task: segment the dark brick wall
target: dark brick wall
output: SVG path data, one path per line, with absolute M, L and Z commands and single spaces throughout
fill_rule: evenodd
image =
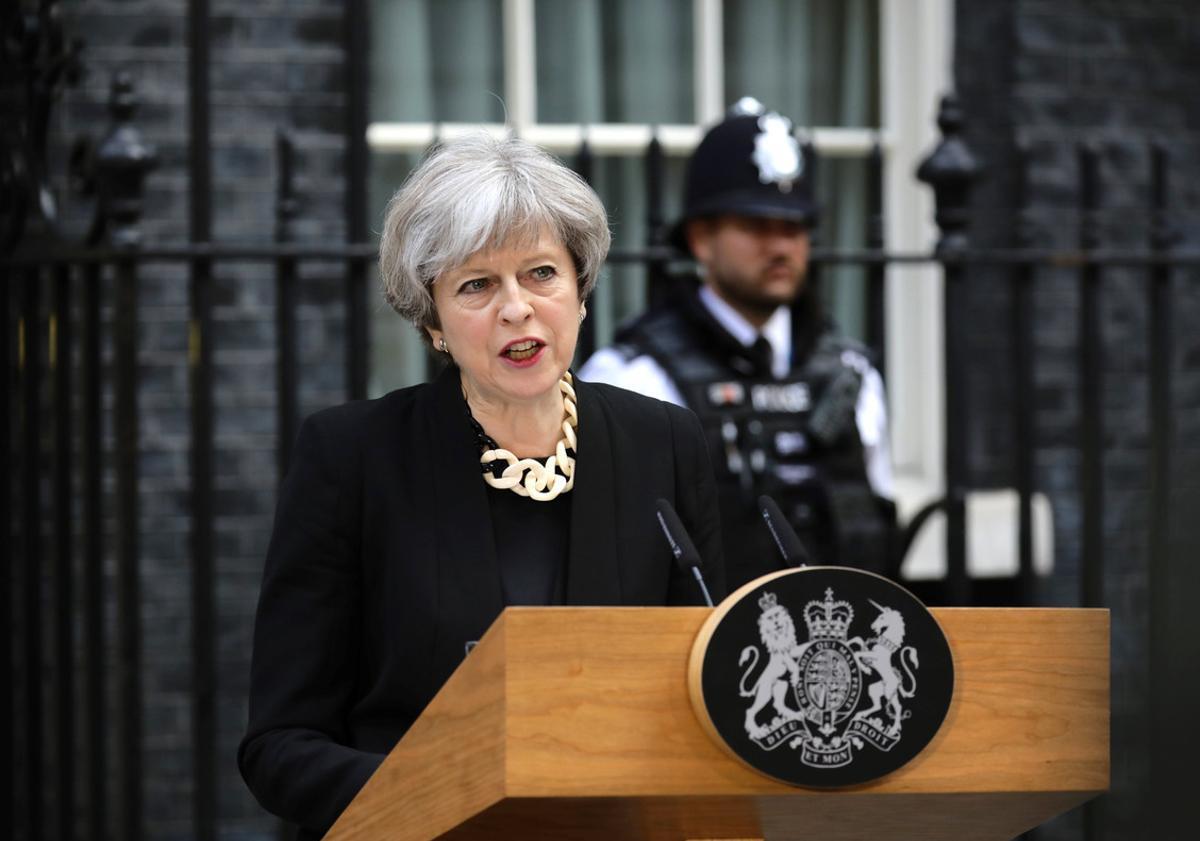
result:
M 1094 143 L 1099 152 L 1100 201 L 1097 222 L 1103 247 L 1144 247 L 1149 240 L 1149 141 L 1164 142 L 1171 156 L 1169 202 L 1182 245 L 1196 247 L 1200 138 L 1200 21 L 1195 3 L 1186 1 L 1000 0 L 958 5 L 955 80 L 968 117 L 968 140 L 990 168 L 974 194 L 972 237 L 980 245 L 1012 244 L 1019 150 L 1027 148 L 1031 229 L 1035 245 L 1073 247 L 1080 237 L 1077 143 Z M 1167 766 L 1162 752 L 1152 766 L 1154 718 L 1164 714 L 1166 699 L 1151 694 L 1151 581 L 1149 573 L 1150 431 L 1147 272 L 1112 267 L 1102 279 L 1102 385 L 1105 604 L 1112 610 L 1112 793 L 1098 806 L 1103 838 L 1194 837 L 1195 822 L 1180 823 L 1181 803 L 1171 805 L 1157 835 L 1149 828 L 1165 814 L 1151 798 Z M 1041 271 L 1035 282 L 1035 335 L 1039 488 L 1051 496 L 1055 514 L 1056 571 L 1041 587 L 1040 602 L 1052 605 L 1078 605 L 1080 588 L 1079 377 L 1076 357 L 1079 335 L 1079 275 L 1071 271 Z M 1200 507 L 1194 476 L 1199 465 L 1194 434 L 1198 422 L 1200 341 L 1191 327 L 1200 304 L 1200 278 L 1194 270 L 1176 270 L 1172 285 L 1174 455 L 1171 476 L 1172 551 L 1168 574 L 1172 593 L 1194 578 L 1188 556 L 1194 555 L 1195 513 Z M 1003 327 L 1011 297 L 1002 271 L 979 271 L 971 288 L 971 353 L 976 367 L 970 456 L 974 479 L 981 485 L 1009 484 L 1009 339 Z M 1171 646 L 1200 634 L 1195 620 L 1176 608 L 1168 634 Z M 1077 813 L 1054 823 L 1039 838 L 1081 838 L 1083 818 Z M 1189 735 L 1173 751 L 1197 744 Z
M 270 241 L 275 229 L 275 138 L 277 127 L 290 130 L 298 148 L 297 182 L 303 205 L 293 233 L 300 242 L 335 242 L 344 238 L 342 3 L 331 0 L 243 3 L 213 0 L 211 7 L 212 234 L 216 241 Z M 187 353 L 189 306 L 187 269 L 179 264 L 155 263 L 140 268 L 139 398 L 144 730 L 143 769 L 145 828 L 148 839 L 192 839 L 191 671 L 189 409 Z M 213 269 L 216 560 L 219 824 L 221 838 L 274 838 L 277 822 L 258 808 L 235 770 L 235 750 L 244 727 L 252 619 L 274 505 L 277 478 L 275 280 L 269 263 L 219 263 Z M 159 154 L 159 166 L 148 179 L 142 231 L 148 243 L 181 242 L 189 237 L 187 3 L 182 0 L 97 0 L 63 4 L 67 32 L 84 39 L 87 76 L 55 109 L 53 160 L 61 163 L 72 139 L 83 134 L 98 140 L 109 124 L 107 102 L 112 75 L 123 68 L 132 74 L 142 107 L 134 121 Z M 305 265 L 301 271 L 298 315 L 301 414 L 344 400 L 341 269 L 335 265 Z M 77 229 L 90 210 L 84 202 L 66 198 L 63 206 Z M 106 283 L 105 325 L 111 324 L 111 286 Z M 112 465 L 112 428 L 106 431 L 106 463 Z M 111 568 L 108 580 L 109 617 L 114 611 Z M 112 730 L 108 749 L 120 751 Z M 119 837 L 113 805 L 112 837 Z

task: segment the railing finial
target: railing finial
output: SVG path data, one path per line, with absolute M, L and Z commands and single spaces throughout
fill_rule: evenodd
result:
M 113 78 L 109 106 L 114 124 L 96 151 L 96 178 L 99 196 L 98 212 L 102 215 L 112 244 L 122 248 L 136 247 L 141 241 L 140 221 L 143 213 L 145 175 L 158 164 L 157 154 L 154 148 L 143 140 L 140 130 L 131 122 L 139 107 L 132 76 L 126 71 L 118 71 Z
M 930 185 L 934 191 L 936 207 L 935 219 L 942 232 L 936 248 L 939 252 L 964 250 L 967 245 L 967 227 L 969 219 L 969 197 L 971 188 L 982 168 L 962 137 L 964 117 L 956 95 L 948 94 L 942 98 L 937 120 L 943 136 L 936 148 L 919 166 L 916 175 L 919 180 Z

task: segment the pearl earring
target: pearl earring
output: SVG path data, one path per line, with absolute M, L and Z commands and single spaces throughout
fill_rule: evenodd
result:
M 448 353 L 448 347 L 444 337 L 439 339 L 439 347 L 440 351 L 444 353 Z

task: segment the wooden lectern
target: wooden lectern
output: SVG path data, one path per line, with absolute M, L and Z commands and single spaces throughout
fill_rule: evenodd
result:
M 935 739 L 909 765 L 873 784 L 833 792 L 794 788 L 766 778 L 730 756 L 704 733 L 688 702 L 687 663 L 694 638 L 709 613 L 707 608 L 510 608 L 498 619 L 326 836 L 334 841 L 377 839 L 657 839 L 922 839 L 1009 839 L 1103 792 L 1109 786 L 1109 615 L 1105 609 L 933 609 L 951 645 L 957 673 L 953 700 L 945 722 Z

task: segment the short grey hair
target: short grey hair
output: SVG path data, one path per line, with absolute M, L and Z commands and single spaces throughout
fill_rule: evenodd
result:
M 526 239 L 533 242 L 544 229 L 554 232 L 575 261 L 580 301 L 588 299 L 612 241 L 606 213 L 597 195 L 582 178 L 541 148 L 511 135 L 500 139 L 480 131 L 436 146 L 406 180 L 387 205 L 380 245 L 380 272 L 384 298 L 399 313 L 415 325 L 428 340 L 424 327 L 440 327 L 429 285 L 440 275 L 465 263 L 473 253 Z

